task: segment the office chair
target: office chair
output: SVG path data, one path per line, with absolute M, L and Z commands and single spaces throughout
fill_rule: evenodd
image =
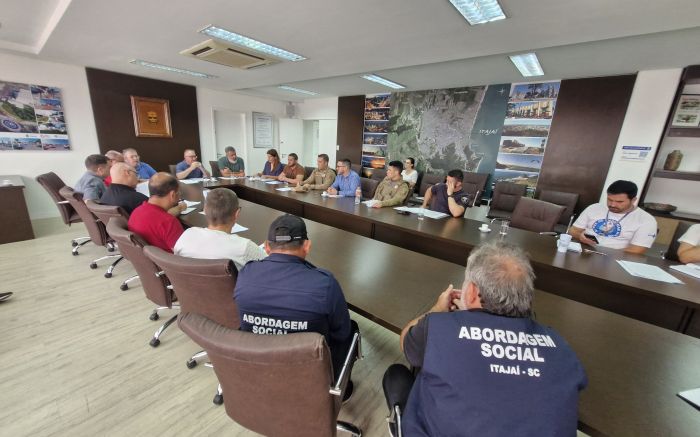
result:
M 78 214 L 68 201 L 64 199 L 58 191 L 67 185 L 53 172 L 38 175 L 35 179 L 48 193 L 55 203 L 58 209 L 63 222 L 68 226 L 74 223 L 78 223 L 82 221 Z M 71 241 L 73 255 L 78 255 L 78 249 L 90 241 L 90 236 L 76 238 Z
M 305 180 L 309 178 L 314 170 L 315 170 L 315 167 L 304 166 L 305 171 L 303 180 Z
M 389 410 L 389 414 L 387 420 L 391 437 L 402 437 L 401 422 L 402 416 L 415 379 L 413 373 L 405 366 L 401 364 L 392 364 L 386 371 L 383 377 L 382 386 Z
M 360 178 L 362 195 L 362 198 L 367 199 L 372 199 L 380 182 L 374 179 L 364 178 Z
M 199 314 L 183 313 L 179 318 L 178 324 L 185 333 L 207 351 L 220 384 L 226 394 L 225 411 L 238 424 L 260 434 L 279 437 L 336 436 L 337 430 L 343 430 L 359 437 L 363 434 L 360 429 L 349 423 L 338 421 L 342 398 L 355 360 L 358 356 L 359 333 L 355 334 L 338 379 L 334 384 L 330 352 L 322 335 L 310 332 L 281 335 L 260 335 L 225 327 Z
M 217 178 L 222 177 L 222 174 L 217 161 L 209 161 L 211 169 L 211 176 Z
M 373 168 L 372 171 L 370 178 L 380 182 L 386 177 L 386 169 L 382 168 Z
M 509 182 L 498 182 L 495 186 L 490 204 L 489 211 L 487 214 L 487 218 L 496 219 L 510 219 L 519 199 L 525 195 L 527 189 L 526 185 L 517 184 Z
M 176 169 L 177 165 L 175 164 L 172 164 L 168 165 L 168 166 L 170 174 L 174 176 L 175 177 L 177 177 L 177 173 Z
M 410 197 L 407 201 L 407 203 L 416 205 L 417 204 L 422 204 L 425 194 L 430 187 L 439 183 L 445 182 L 446 177 L 442 175 L 438 175 L 425 173 L 418 179 L 420 179 L 417 185 L 419 186 L 418 191 L 418 196 Z
M 478 173 L 465 171 L 463 174 L 464 176 L 462 186 L 463 191 L 468 194 L 470 199 L 472 199 L 471 206 L 479 206 L 480 204 L 481 194 L 483 194 L 489 175 L 488 173 Z
M 150 314 L 149 319 L 155 321 L 159 319 L 159 311 L 167 309 L 179 308 L 179 304 L 175 302 L 175 296 L 168 279 L 158 266 L 153 263 L 144 253 L 144 248 L 148 245 L 141 237 L 128 230 L 127 222 L 122 216 L 110 219 L 106 230 L 117 243 L 123 256 L 131 262 L 140 278 L 146 297 L 158 306 Z M 178 315 L 174 315 L 163 324 L 155 333 L 149 343 L 153 347 L 157 347 L 160 343 L 160 337 L 167 327 L 171 325 L 176 319 Z
M 351 170 L 355 171 L 361 177 L 365 177 L 362 170 L 362 165 L 360 164 L 351 164 Z
M 190 201 L 198 202 L 202 202 L 205 200 L 203 192 L 204 188 L 203 182 L 197 182 L 192 184 L 188 184 L 181 181 L 179 181 L 179 185 L 180 195 L 182 199 Z
M 554 233 L 554 229 L 566 207 L 547 202 L 526 197 L 520 197 L 511 218 L 510 225 L 515 228 L 523 229 L 535 232 L 548 233 Z
M 671 261 L 680 262 L 678 255 L 678 250 L 680 246 L 680 242 L 678 240 L 692 225 L 692 223 L 681 221 L 679 221 L 678 225 L 674 233 L 670 244 L 668 249 L 663 256 L 663 258 Z
M 540 200 L 566 207 L 554 229 L 557 233 L 566 233 L 573 222 L 575 208 L 579 198 L 579 193 L 572 193 L 550 190 L 542 190 L 538 198 Z

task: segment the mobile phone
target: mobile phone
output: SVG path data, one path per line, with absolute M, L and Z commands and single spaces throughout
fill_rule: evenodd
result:
M 596 236 L 591 234 L 588 234 L 584 233 L 583 235 L 587 238 L 593 241 L 597 244 L 599 244 L 599 242 Z
M 396 212 L 399 214 L 404 215 L 410 215 L 410 212 L 408 211 L 397 210 Z

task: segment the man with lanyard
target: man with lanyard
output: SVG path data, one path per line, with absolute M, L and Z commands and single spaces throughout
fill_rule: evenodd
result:
M 627 253 L 643 254 L 654 242 L 657 231 L 657 223 L 653 216 L 634 205 L 637 198 L 637 185 L 631 181 L 619 180 L 612 183 L 607 190 L 607 206 L 599 203 L 588 206 L 574 223 L 569 232 L 572 236 L 581 242 L 592 246 L 596 244 L 613 249 L 623 249 Z

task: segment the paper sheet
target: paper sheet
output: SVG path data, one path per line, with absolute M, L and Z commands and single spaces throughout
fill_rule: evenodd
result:
M 324 193 L 323 195 L 322 193 L 322 197 L 334 198 L 338 198 L 343 197 L 342 195 L 338 194 L 329 194 L 325 192 Z
M 621 267 L 631 275 L 648 279 L 670 283 L 683 284 L 683 282 L 658 267 L 642 263 L 627 261 L 617 260 Z
M 685 265 L 676 265 L 669 267 L 680 272 L 694 277 L 700 279 L 700 265 L 696 264 L 689 264 Z
M 277 191 L 286 192 L 286 191 L 290 191 L 294 190 L 290 187 L 282 187 L 280 188 L 276 188 Z
M 362 203 L 369 207 L 373 207 L 376 203 L 379 203 L 379 201 L 372 199 L 371 200 L 363 201 Z
M 231 233 L 233 234 L 246 231 L 249 229 L 249 228 L 242 226 L 237 223 L 233 226 Z
M 193 207 L 200 204 L 202 202 L 196 201 L 192 201 L 184 200 L 185 203 L 188 208 L 191 207 Z
M 139 183 L 136 187 L 136 191 L 145 195 L 146 197 L 150 197 L 150 194 L 148 186 L 148 181 L 146 181 Z
M 191 207 L 189 208 L 187 208 L 181 212 L 180 211 L 180 215 L 185 215 L 190 213 L 194 211 L 197 208 Z
M 571 252 L 581 253 L 582 252 L 582 248 L 581 243 L 573 241 L 570 241 L 567 250 Z
M 204 181 L 204 179 L 202 178 L 195 178 L 191 179 L 184 179 L 179 181 L 183 183 L 186 184 L 195 184 Z
M 274 185 L 283 184 L 283 182 L 282 181 L 272 180 L 270 181 L 266 181 L 265 183 L 270 185 Z
M 407 207 L 403 206 L 401 207 L 397 207 L 393 209 L 401 211 L 407 211 L 413 214 L 417 214 L 421 211 L 423 212 L 424 216 L 433 219 L 441 219 L 450 216 L 447 214 L 443 213 L 421 208 L 413 207 Z

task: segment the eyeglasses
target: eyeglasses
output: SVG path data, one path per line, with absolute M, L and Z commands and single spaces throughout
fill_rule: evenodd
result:
M 197 155 L 187 155 L 189 156 L 184 156 L 187 158 L 197 158 Z

